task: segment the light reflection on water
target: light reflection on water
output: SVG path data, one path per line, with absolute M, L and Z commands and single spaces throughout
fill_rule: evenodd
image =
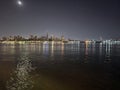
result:
M 0 62 L 4 62 L 6 64 L 1 65 L 0 67 L 2 67 L 5 73 L 9 70 L 6 70 L 6 66 L 12 68 L 13 72 L 7 74 L 9 75 L 3 78 L 6 78 L 0 81 L 2 81 L 6 82 L 6 88 L 8 88 L 4 90 L 33 90 L 34 86 L 38 85 L 36 90 L 40 90 L 42 89 L 40 89 L 43 85 L 44 87 L 42 90 L 51 90 L 51 89 L 44 88 L 50 86 L 49 87 L 51 88 L 51 83 L 54 87 L 53 80 L 54 76 L 55 76 L 56 83 L 62 80 L 66 87 L 68 84 L 68 89 L 63 88 L 61 89 L 52 89 L 52 90 L 80 90 L 78 89 L 86 90 L 91 90 L 95 87 L 100 90 L 104 89 L 105 90 L 104 87 L 108 88 L 109 90 L 112 88 L 108 87 L 113 85 L 108 82 L 112 83 L 113 81 L 110 75 L 116 76 L 117 78 L 119 81 L 119 77 L 117 77 L 119 74 L 114 74 L 113 71 L 116 73 L 119 68 L 120 64 L 119 60 L 120 58 L 120 49 L 118 46 L 107 43 L 107 44 L 100 43 L 98 44 L 92 43 L 68 44 L 64 43 L 58 44 L 58 45 L 53 42 L 49 43 L 51 44 L 35 45 L 12 45 L 0 46 Z M 9 65 L 8 63 L 12 63 L 10 62 L 14 62 L 16 66 L 15 68 Z M 30 74 L 33 72 L 39 76 L 36 80 L 35 77 Z M 2 75 L 3 71 L 0 71 L 0 78 L 1 80 Z M 59 83 L 56 86 L 60 88 Z M 47 76 L 48 80 L 45 80 Z M 118 82 L 116 79 L 115 83 Z M 11 61 L 9 62 L 7 63 L 7 61 Z M 77 89 L 73 89 L 76 87 Z M 107 84 L 109 85 L 105 86 Z M 45 75 L 46 77 L 43 76 Z M 87 89 L 82 89 L 85 88 Z
M 8 90 L 29 90 L 33 87 L 34 83 L 32 80 L 32 77 L 30 76 L 30 72 L 35 69 L 33 68 L 30 60 L 26 55 L 24 55 L 20 57 L 18 62 L 17 65 L 16 69 L 11 73 L 11 78 L 7 81 L 7 85 L 6 86 Z
M 105 57 L 105 61 L 103 62 L 107 63 L 110 63 L 111 61 L 111 46 L 112 48 L 111 44 L 106 44 L 106 48 Z

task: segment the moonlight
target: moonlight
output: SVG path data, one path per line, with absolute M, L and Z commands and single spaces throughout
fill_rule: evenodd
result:
M 17 2 L 19 6 L 23 5 L 22 1 L 20 0 L 17 1 Z

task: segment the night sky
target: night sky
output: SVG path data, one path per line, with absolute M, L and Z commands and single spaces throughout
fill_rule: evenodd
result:
M 63 35 L 67 38 L 83 40 L 88 39 L 99 39 L 100 36 L 104 38 L 102 39 L 120 38 L 120 0 L 21 0 L 21 1 L 24 5 L 20 5 L 16 2 L 19 0 L 0 0 L 0 37 L 4 36 L 13 35 L 21 35 L 26 37 L 27 36 L 31 35 L 31 34 L 40 36 L 42 35 L 46 35 L 47 31 L 50 35 L 60 36 Z

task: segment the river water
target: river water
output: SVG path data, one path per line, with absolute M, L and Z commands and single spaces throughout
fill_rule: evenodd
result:
M 120 45 L 118 44 L 101 44 L 103 43 L 95 44 L 87 44 L 82 43 L 78 44 L 60 44 L 56 45 L 52 44 L 36 45 L 26 45 L 28 44 L 20 45 L 0 45 L 0 90 L 119 90 L 120 88 Z

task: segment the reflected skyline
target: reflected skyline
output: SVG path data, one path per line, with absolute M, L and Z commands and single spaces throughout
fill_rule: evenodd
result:
M 35 53 L 43 54 L 43 56 L 47 56 L 48 57 L 50 56 L 52 60 L 54 57 L 54 55 L 60 55 L 61 57 L 65 56 L 67 50 L 68 51 L 70 52 L 67 52 L 67 54 L 70 53 L 68 54 L 74 55 L 74 54 L 78 55 L 82 55 L 84 52 L 85 58 L 86 56 L 85 60 L 86 59 L 91 55 L 95 55 L 94 54 L 98 53 L 100 57 L 105 53 L 105 60 L 108 59 L 106 60 L 110 60 L 111 52 L 112 52 L 111 50 L 114 45 L 111 44 L 113 43 L 102 44 L 104 43 L 99 43 L 99 45 L 93 44 L 95 43 L 90 43 L 86 42 L 85 44 L 80 43 L 78 44 L 65 44 L 63 43 L 59 44 L 55 44 L 53 40 L 50 44 L 36 45 L 32 44 L 34 45 L 25 45 L 27 44 L 21 45 L 16 45 L 18 46 L 14 45 L 2 46 L 1 50 L 0 51 L 5 53 L 2 54 L 16 54 L 14 53 L 18 52 L 21 54 L 23 54 L 19 52 L 23 51 L 24 51 L 24 54 L 28 54 L 32 55 L 30 54 L 37 52 Z M 103 52 L 104 47 L 105 49 Z M 99 47 L 99 49 L 96 48 Z
M 105 61 L 106 63 L 110 63 L 111 61 L 111 49 L 112 45 L 113 44 L 109 43 L 107 45 L 106 43 L 106 48 L 105 57 Z
M 93 87 L 95 87 L 99 88 L 99 85 L 101 83 L 95 83 L 100 81 L 100 79 L 103 86 L 100 87 L 101 88 L 110 88 L 112 81 L 111 75 L 114 75 L 112 70 L 116 70 L 114 72 L 118 72 L 116 67 L 119 67 L 119 60 L 120 56 L 119 45 L 114 43 L 78 43 L 63 43 L 57 44 L 53 42 L 52 43 L 48 43 L 37 45 L 39 44 L 30 44 L 16 45 L 12 45 L 0 46 L 0 70 L 0 79 L 5 82 L 0 82 L 4 87 L 0 87 L 1 88 L 7 87 L 5 88 L 7 89 L 0 89 L 3 90 L 17 90 L 19 87 L 19 90 L 25 89 L 26 90 L 26 88 L 33 90 L 40 90 L 41 88 L 44 90 L 59 90 L 58 88 L 62 88 L 61 90 L 75 90 L 74 87 L 78 88 L 76 89 L 78 90 L 84 88 L 88 88 L 82 90 L 93 89 Z M 82 85 L 84 85 L 87 87 L 82 87 Z M 73 79 L 71 81 L 71 78 L 75 78 Z M 106 84 L 109 86 L 105 86 Z M 53 88 L 57 88 L 57 89 L 53 89 Z M 60 86 L 63 85 L 64 87 Z M 112 66 L 114 65 L 115 67 Z M 60 83 L 63 82 L 65 83 Z M 2 84 L 5 83 L 4 85 Z M 53 87 L 56 86 L 58 87 Z

